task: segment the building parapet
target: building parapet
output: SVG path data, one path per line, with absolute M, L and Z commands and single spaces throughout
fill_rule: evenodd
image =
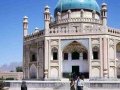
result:
M 92 27 L 88 26 L 89 27 L 81 27 L 71 28 L 73 27 L 67 28 L 59 28 L 61 27 L 55 28 L 51 28 L 49 31 L 49 35 L 53 35 L 51 36 L 56 35 L 77 35 L 90 34 L 106 34 L 104 33 L 109 34 L 118 35 L 119 37 L 120 33 L 120 29 L 108 28 L 110 27 L 106 28 L 107 33 L 106 31 L 105 33 L 105 30 L 103 26 L 100 25 L 96 25 Z
M 90 76 L 89 81 L 94 82 L 94 81 L 99 82 L 99 83 L 103 81 L 107 82 L 112 81 L 119 81 L 120 83 L 120 79 L 116 78 L 112 78 L 111 76 L 111 78 L 107 78 L 97 77 L 91 77 Z
M 112 80 L 106 80 L 108 81 L 104 80 L 105 81 L 101 80 L 103 81 L 99 81 L 95 80 L 97 81 L 86 81 L 84 84 L 84 89 L 87 90 L 85 89 L 89 88 L 89 90 L 97 89 L 95 90 L 99 89 L 102 90 L 107 89 L 118 90 L 120 87 L 120 80 L 116 81 Z
M 95 34 L 93 33 L 97 34 L 98 33 L 99 34 L 104 33 L 103 27 L 101 26 L 97 26 L 97 25 L 94 27 L 84 27 L 83 29 L 83 27 L 71 29 L 72 28 L 68 29 L 70 28 L 63 28 L 65 29 L 61 28 L 53 28 L 49 29 L 49 31 L 48 35 L 72 35 L 76 34 L 74 35 L 88 34 Z M 42 31 L 33 32 L 33 33 L 26 36 L 24 38 L 25 41 L 28 40 L 37 38 L 41 36 L 44 36 L 45 35 L 44 30 L 40 30 Z M 107 33 L 109 34 L 120 35 L 120 29 L 116 29 L 114 28 L 108 27 Z
M 119 34 L 120 36 L 120 29 L 116 29 L 114 28 L 108 27 L 108 33 L 117 34 Z
M 103 28 L 102 30 L 102 26 L 99 26 L 98 25 L 91 27 L 92 26 L 84 27 L 80 27 L 76 28 L 78 27 L 63 28 L 57 27 L 59 28 L 51 28 L 49 31 L 49 35 L 53 36 L 54 35 L 75 35 L 88 34 L 97 34 L 98 33 L 99 34 L 104 33 Z
M 44 30 L 39 30 L 41 31 L 33 32 L 33 33 L 26 36 L 24 38 L 25 41 L 31 39 L 37 38 L 41 36 L 44 36 Z
M 35 88 L 33 89 L 38 89 L 39 87 L 39 90 L 44 90 L 42 89 L 47 90 L 69 90 L 70 84 L 70 82 L 68 81 L 65 82 L 64 80 L 64 82 L 60 81 L 25 81 L 28 88 L 28 89 Z M 16 90 L 19 90 L 20 86 L 21 88 L 22 81 L 5 81 L 5 83 L 9 84 L 10 90 L 12 90 L 16 88 Z
M 59 81 L 26 81 L 26 84 L 28 88 L 29 89 L 34 88 L 32 89 L 36 89 L 40 88 L 38 89 L 42 90 L 44 89 L 45 90 L 70 90 L 70 84 L 69 80 L 68 82 L 63 81 L 65 82 Z M 84 80 L 84 83 L 83 90 L 101 90 L 108 89 L 106 90 L 110 89 L 115 90 L 119 90 L 120 86 L 120 82 L 119 80 L 117 81 L 94 81 Z M 6 86 L 7 84 L 10 89 L 11 90 L 15 89 L 18 90 L 20 89 L 22 82 L 23 81 L 6 81 L 5 80 Z
M 68 19 L 63 19 L 56 21 L 50 23 L 50 26 L 53 26 L 57 24 L 70 23 L 71 22 L 76 23 L 74 22 L 79 23 L 77 22 L 86 23 L 91 23 L 98 24 L 102 24 L 101 20 L 90 18 L 66 18 Z

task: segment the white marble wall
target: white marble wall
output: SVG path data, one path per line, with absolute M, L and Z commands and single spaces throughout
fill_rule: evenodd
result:
M 80 57 L 79 60 L 72 60 L 71 57 L 71 53 L 69 53 L 68 57 L 69 55 L 68 60 L 63 60 L 63 72 L 72 72 L 72 66 L 79 66 L 79 72 L 89 72 L 89 65 L 88 60 L 83 60 L 83 57 Z

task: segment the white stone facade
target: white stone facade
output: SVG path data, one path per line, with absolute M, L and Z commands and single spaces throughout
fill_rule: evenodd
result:
M 53 79 L 62 80 L 64 77 L 63 73 L 64 74 L 69 73 L 76 73 L 78 72 L 84 74 L 84 73 L 88 73 L 89 78 L 116 78 L 120 76 L 120 32 L 118 29 L 114 29 L 107 26 L 107 5 L 102 3 L 101 14 L 94 11 L 86 10 L 87 9 L 75 10 L 69 10 L 65 12 L 58 12 L 56 16 L 55 17 L 55 22 L 54 20 L 51 16 L 49 7 L 47 5 L 45 8 L 44 16 L 45 26 L 44 30 L 39 30 L 37 27 L 35 30 L 32 34 L 28 34 L 28 18 L 24 16 L 23 25 L 24 34 L 23 55 L 23 62 L 24 68 L 23 66 L 24 74 L 24 79 L 43 79 L 48 80 Z M 68 60 L 63 60 L 66 59 Z

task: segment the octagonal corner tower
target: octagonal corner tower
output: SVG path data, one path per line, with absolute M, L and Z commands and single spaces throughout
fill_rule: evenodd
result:
M 94 13 L 95 13 L 94 17 L 97 19 L 101 18 L 100 17 L 100 8 L 96 1 L 97 0 L 59 0 L 56 6 L 54 13 L 55 17 L 57 16 L 58 12 L 62 13 L 62 15 L 63 19 L 68 17 L 64 16 L 71 11 L 72 12 L 71 19 L 73 16 L 73 18 L 77 17 L 75 18 L 79 17 L 90 18 L 92 18 Z M 81 14 L 84 13 L 84 15 Z

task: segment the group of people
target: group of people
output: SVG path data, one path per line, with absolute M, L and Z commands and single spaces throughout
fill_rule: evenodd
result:
M 71 79 L 70 86 L 70 90 L 83 90 L 84 81 L 84 77 L 82 76 L 83 77 L 78 76 L 76 80 L 75 79 Z

